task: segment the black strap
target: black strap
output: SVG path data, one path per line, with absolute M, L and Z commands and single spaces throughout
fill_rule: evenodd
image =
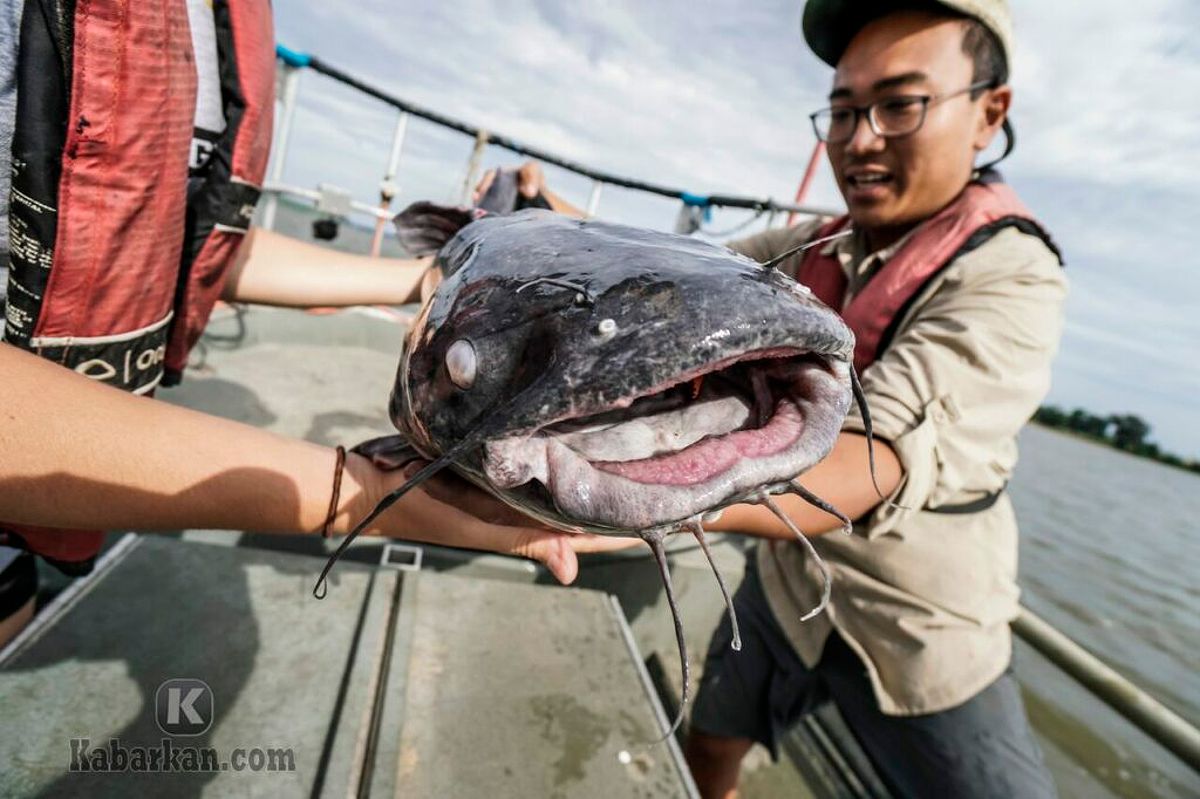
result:
M 966 503 L 939 506 L 935 508 L 927 507 L 923 509 L 928 512 L 940 514 L 955 515 L 971 514 L 984 511 L 992 507 L 1004 492 L 1007 486 L 1007 482 L 999 488 L 999 489 L 980 498 Z
M 960 257 L 980 247 L 1002 230 L 1012 227 L 1023 233 L 1035 236 L 1042 240 L 1059 261 L 1060 265 L 1064 263 L 1062 254 L 1047 232 L 1036 223 L 1023 217 L 1008 216 L 982 226 L 972 234 L 964 244 L 927 277 L 925 281 L 910 295 L 903 305 L 892 318 L 880 339 L 876 349 L 876 359 L 881 358 L 884 352 L 891 343 L 898 331 L 900 324 L 929 285 L 955 262 Z M 979 182 L 987 183 L 1001 180 L 998 173 L 990 170 L 979 177 Z

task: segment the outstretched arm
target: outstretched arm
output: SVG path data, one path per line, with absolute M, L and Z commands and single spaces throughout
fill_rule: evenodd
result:
M 0 520 L 21 524 L 96 529 L 176 530 L 192 527 L 314 534 L 322 528 L 329 505 L 336 454 L 332 449 L 147 398 L 134 396 L 94 382 L 9 345 L 0 346 Z M 455 504 L 442 503 L 418 487 L 376 520 L 367 533 L 520 555 L 544 562 L 560 581 L 569 582 L 578 571 L 574 552 L 609 547 L 606 540 L 488 522 L 469 514 L 474 487 L 454 486 Z M 333 532 L 346 534 L 383 496 L 403 483 L 404 473 L 379 471 L 366 459 L 351 453 L 347 459 Z
M 222 294 L 226 301 L 255 303 L 290 307 L 341 306 L 368 304 L 401 304 L 418 301 L 421 281 L 432 259 L 396 259 L 344 253 L 259 228 L 252 228 L 239 249 Z

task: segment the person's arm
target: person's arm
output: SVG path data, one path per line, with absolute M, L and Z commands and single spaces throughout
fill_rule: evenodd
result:
M 799 476 L 798 480 L 806 488 L 853 519 L 865 516 L 882 502 L 871 480 L 866 436 L 853 432 L 842 432 L 830 454 L 814 468 Z M 728 507 L 716 521 L 704 525 L 708 531 L 734 532 L 765 538 L 794 539 L 794 534 L 766 506 L 742 504 Z M 792 494 L 781 494 L 772 498 L 805 535 L 813 536 L 841 529 L 842 525 L 838 519 Z M 884 496 L 890 496 L 899 485 L 904 472 L 896 454 L 887 442 L 875 439 L 876 480 Z
M 292 307 L 341 306 L 372 304 L 401 304 L 418 301 L 421 283 L 432 258 L 396 259 L 344 253 L 259 228 L 251 228 L 239 249 L 222 292 L 222 300 Z
M 147 398 L 134 396 L 92 381 L 5 343 L 0 348 L 0 521 L 49 527 L 101 529 L 179 530 L 192 527 L 315 534 L 323 526 L 330 502 L 336 454 L 333 449 Z M 454 504 L 440 502 L 418 487 L 372 523 L 366 533 L 525 556 L 544 562 L 560 581 L 570 582 L 578 571 L 574 552 L 613 547 L 607 540 L 552 532 L 533 526 L 505 526 L 484 521 L 468 512 L 473 508 L 482 515 L 490 504 L 478 489 L 464 485 L 453 487 Z M 380 472 L 366 458 L 348 454 L 333 532 L 344 535 L 384 497 L 406 480 L 404 472 Z
M 582 219 L 587 218 L 588 214 L 565 200 L 548 188 L 541 165 L 535 161 L 527 161 L 517 170 L 518 190 L 522 196 L 532 199 L 540 193 L 550 206 L 551 210 L 564 215 Z M 495 178 L 496 170 L 487 170 L 475 189 L 473 197 L 476 203 L 485 194 Z

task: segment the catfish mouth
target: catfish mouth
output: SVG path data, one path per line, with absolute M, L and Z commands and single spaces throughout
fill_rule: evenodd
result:
M 552 423 L 531 433 L 486 442 L 483 467 L 488 480 L 501 492 L 523 496 L 522 504 L 551 505 L 555 516 L 580 529 L 641 531 L 674 525 L 705 512 L 749 498 L 766 486 L 788 481 L 818 462 L 832 447 L 850 403 L 849 363 L 841 359 L 793 348 L 779 348 L 742 354 L 683 375 L 638 396 L 627 398 L 599 412 Z

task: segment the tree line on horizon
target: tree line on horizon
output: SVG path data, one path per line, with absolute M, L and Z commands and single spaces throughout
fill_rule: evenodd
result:
M 1187 459 L 1161 449 L 1158 444 L 1150 440 L 1151 426 L 1142 418 L 1134 414 L 1120 414 L 1096 415 L 1082 408 L 1076 408 L 1070 411 L 1051 405 L 1040 406 L 1033 417 L 1034 421 L 1045 426 L 1068 431 L 1141 457 L 1146 457 L 1173 466 L 1200 473 L 1200 461 Z

